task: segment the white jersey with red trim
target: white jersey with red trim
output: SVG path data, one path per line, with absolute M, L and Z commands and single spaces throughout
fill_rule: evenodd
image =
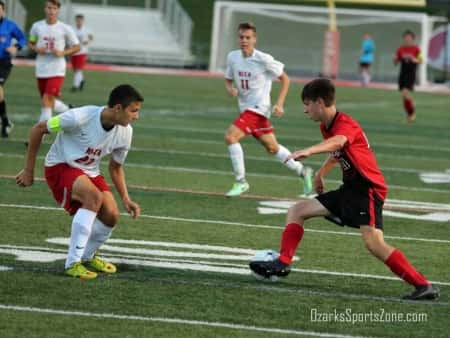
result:
M 273 79 L 282 76 L 284 69 L 284 64 L 276 60 L 270 55 L 262 52 L 258 50 L 254 50 L 253 54 L 248 57 L 244 57 L 241 50 L 236 50 L 229 53 L 227 59 L 227 68 L 225 74 L 225 78 L 233 81 L 235 86 L 238 90 L 238 100 L 240 112 L 250 110 L 269 118 L 271 114 L 271 102 L 270 95 Z
M 72 109 L 48 120 L 47 127 L 50 132 L 59 131 L 55 140 L 46 156 L 45 162 L 45 166 L 53 166 L 60 163 L 66 163 L 72 167 L 79 168 L 90 177 L 95 177 L 101 174 L 99 167 L 101 158 L 112 153 L 112 158 L 118 163 L 123 164 L 131 146 L 132 134 L 132 129 L 131 125 L 125 126 L 115 125 L 112 129 L 108 131 L 104 129 L 101 123 L 101 112 L 107 107 L 91 106 L 85 106 L 78 108 Z
M 76 27 L 74 27 L 74 30 L 77 37 L 80 42 L 80 47 L 81 45 L 80 51 L 72 55 L 87 55 L 88 53 L 88 45 L 90 41 L 89 37 L 91 36 L 91 33 L 89 29 L 83 26 L 79 29 Z
M 33 24 L 30 31 L 30 42 L 35 43 L 37 48 L 44 48 L 48 51 L 47 55 L 39 54 L 36 57 L 36 71 L 35 73 L 37 78 L 47 78 L 61 76 L 65 76 L 66 66 L 66 62 L 64 57 L 58 57 L 51 53 L 51 49 L 64 50 L 67 46 L 70 47 L 80 43 L 73 29 L 68 25 L 58 20 L 55 24 L 49 25 L 44 19 Z

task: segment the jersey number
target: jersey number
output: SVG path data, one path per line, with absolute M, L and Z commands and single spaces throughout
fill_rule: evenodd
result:
M 249 80 L 241 79 L 241 88 L 244 90 L 249 90 Z
M 78 159 L 74 161 L 81 164 L 82 164 L 87 166 L 91 164 L 95 161 L 95 158 L 92 158 L 88 156 L 86 156 Z

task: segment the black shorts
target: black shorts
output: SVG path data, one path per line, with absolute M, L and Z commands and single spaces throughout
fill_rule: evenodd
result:
M 379 229 L 383 230 L 383 218 L 382 216 L 383 202 L 373 190 L 371 187 L 358 186 L 357 188 L 342 185 L 339 189 L 327 192 L 316 197 L 316 199 L 333 215 L 330 217 L 326 217 L 326 219 L 342 226 L 346 225 L 351 227 L 358 228 L 364 225 L 374 226 Z
M 372 63 L 364 62 L 360 62 L 359 65 L 361 68 L 368 68 L 366 69 L 370 68 L 371 64 Z
M 11 59 L 7 58 L 8 59 L 0 59 L 0 85 L 3 86 L 6 82 L 10 74 L 12 67 Z
M 402 89 L 407 89 L 413 92 L 414 88 L 416 77 L 415 73 L 408 73 L 406 74 L 400 74 L 399 78 L 398 79 L 398 88 L 401 92 Z

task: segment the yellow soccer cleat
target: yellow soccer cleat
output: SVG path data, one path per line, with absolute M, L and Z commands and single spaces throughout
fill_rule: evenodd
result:
M 113 264 L 104 260 L 97 256 L 94 256 L 92 260 L 83 261 L 83 265 L 99 272 L 109 273 L 111 274 L 116 272 L 117 270 L 116 266 Z
M 65 270 L 65 274 L 74 277 L 82 279 L 93 279 L 97 277 L 97 273 L 90 271 L 84 266 L 79 262 L 73 263 L 70 267 Z

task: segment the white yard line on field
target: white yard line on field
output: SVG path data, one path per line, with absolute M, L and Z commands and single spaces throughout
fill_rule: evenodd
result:
M 214 322 L 195 320 L 191 320 L 176 318 L 158 317 L 134 315 L 129 315 L 105 313 L 100 313 L 80 311 L 72 311 L 44 308 L 19 306 L 4 304 L 0 304 L 0 309 L 8 311 L 30 312 L 35 313 L 58 315 L 74 317 L 82 317 L 123 320 L 128 321 L 132 321 L 153 322 L 167 324 L 174 324 L 194 326 L 199 326 L 228 329 L 233 330 L 239 330 L 270 333 L 290 335 L 321 337 L 351 338 L 362 337 L 360 336 L 355 336 L 321 332 L 296 330 L 276 328 L 262 327 L 240 324 L 221 322 Z
M 140 217 L 143 218 L 155 219 L 167 221 L 210 224 L 225 225 L 254 228 L 271 229 L 281 231 L 283 227 L 279 226 L 258 224 L 252 224 L 219 220 L 214 220 L 198 219 L 164 216 L 141 214 Z M 391 239 L 409 241 L 425 242 L 446 244 L 450 244 L 450 240 L 441 239 L 419 238 L 414 237 L 392 236 L 388 235 L 384 238 Z M 45 206 L 9 204 L 0 203 L 0 207 L 5 208 L 12 208 L 56 211 L 64 211 L 62 208 Z M 335 235 L 350 236 L 360 236 L 359 232 L 336 231 L 311 229 L 305 228 L 305 232 Z M 122 213 L 123 216 L 130 216 L 126 213 Z

